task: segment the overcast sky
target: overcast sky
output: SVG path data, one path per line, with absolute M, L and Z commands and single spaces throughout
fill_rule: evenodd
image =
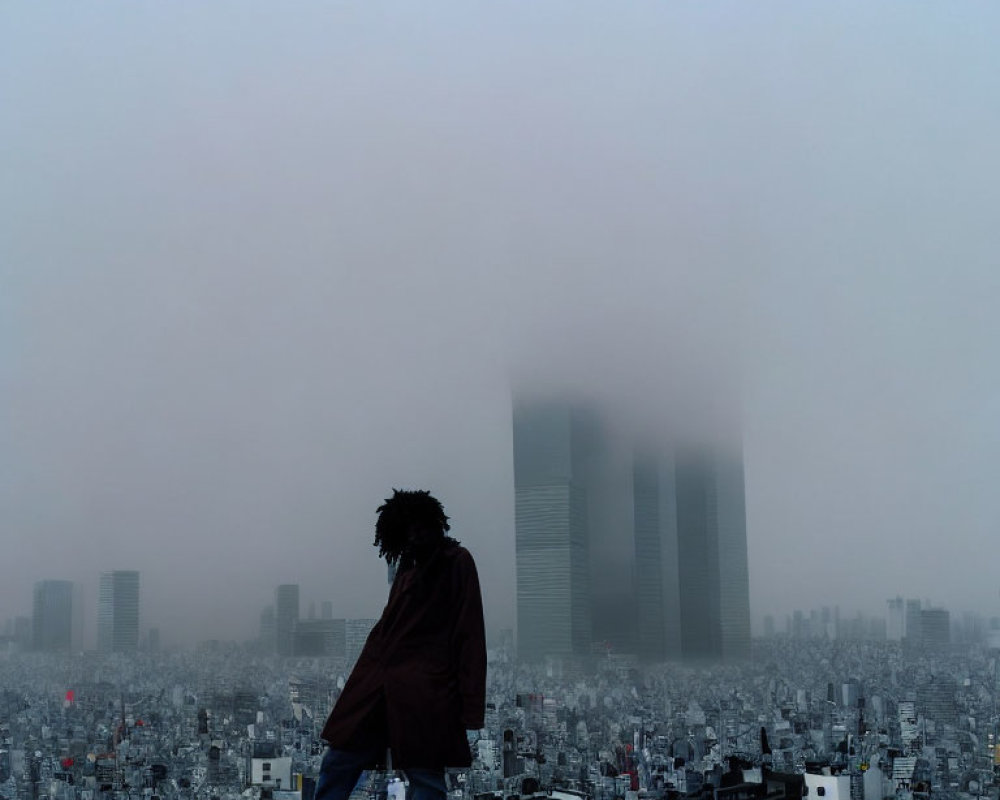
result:
M 375 508 L 394 486 L 431 488 L 480 564 L 490 629 L 515 623 L 510 379 L 588 381 L 635 412 L 662 407 L 690 377 L 741 389 L 753 617 L 828 604 L 880 614 L 895 593 L 1000 615 L 1000 583 L 992 557 L 1000 530 L 1000 268 L 1000 8 L 994 4 L 770 3 L 240 3 L 4 3 L 0 21 L 0 619 L 30 613 L 32 583 L 43 578 L 71 578 L 84 584 L 91 640 L 100 570 L 141 570 L 144 626 L 160 625 L 165 643 L 252 636 L 277 583 L 300 582 L 304 609 L 329 598 L 339 616 L 378 616 L 386 594 L 385 569 L 371 546 Z

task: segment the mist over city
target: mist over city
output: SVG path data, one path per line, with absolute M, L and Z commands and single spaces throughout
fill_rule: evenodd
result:
M 0 800 L 104 800 L 130 784 L 119 741 L 186 759 L 185 786 L 142 777 L 155 800 L 229 798 L 227 786 L 271 786 L 250 762 L 289 757 L 288 776 L 316 774 L 322 724 L 396 584 L 374 544 L 377 510 L 396 489 L 428 490 L 444 504 L 453 536 L 476 559 L 489 657 L 488 707 L 465 794 L 498 791 L 494 779 L 531 779 L 603 800 L 649 789 L 693 796 L 737 766 L 803 775 L 819 760 L 857 781 L 827 790 L 858 796 L 862 772 L 884 766 L 871 800 L 923 790 L 998 797 L 991 774 L 1000 637 L 1000 581 L 989 557 L 1000 528 L 1000 375 L 996 368 L 1000 183 L 1000 9 L 984 4 L 895 7 L 882 2 L 827 5 L 519 3 L 218 4 L 8 4 L 0 8 L 0 670 Z M 73 754 L 91 758 L 85 796 L 45 790 L 48 767 Z M 112 738 L 109 778 L 101 779 L 93 730 Z M 135 718 L 151 696 L 159 721 L 139 735 Z M 41 732 L 56 717 L 68 724 L 65 747 Z M 501 757 L 503 731 L 514 733 L 522 763 Z M 645 760 L 606 756 L 627 741 Z M 566 557 L 529 555 L 556 540 Z
M 818 604 L 875 613 L 897 592 L 962 609 L 998 611 L 1000 585 L 978 554 L 996 531 L 997 382 L 990 357 L 996 333 L 997 108 L 991 88 L 995 11 L 986 7 L 898 15 L 878 3 L 817 10 L 634 8 L 609 17 L 595 5 L 371 10 L 358 4 L 284 14 L 259 3 L 208 9 L 7 7 L 3 12 L 2 383 L 4 610 L 28 614 L 33 581 L 59 577 L 82 583 L 93 607 L 101 570 L 134 568 L 143 574 L 143 618 L 173 643 L 250 636 L 277 583 L 298 582 L 309 601 L 333 600 L 346 616 L 376 616 L 385 597 L 384 570 L 370 548 L 375 508 L 392 486 L 429 487 L 445 501 L 458 537 L 482 558 L 489 629 L 515 624 L 510 385 L 580 385 L 654 422 L 690 384 L 697 409 L 738 392 L 745 456 L 751 602 L 756 619 Z M 945 542 L 953 556 L 945 573 L 934 554 Z

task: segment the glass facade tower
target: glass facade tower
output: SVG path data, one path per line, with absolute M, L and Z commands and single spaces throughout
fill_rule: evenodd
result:
M 294 655 L 295 634 L 300 614 L 300 597 L 298 584 L 284 584 L 277 587 L 275 593 L 275 642 L 277 655 L 288 656 Z
M 101 574 L 98 602 L 98 649 L 102 652 L 133 652 L 138 649 L 139 635 L 139 572 L 118 570 Z
M 33 599 L 32 636 L 33 650 L 44 652 L 68 652 L 72 649 L 73 629 L 73 594 L 74 588 L 72 582 L 61 580 L 46 580 L 35 583 Z
M 518 637 L 518 655 L 525 660 L 538 660 L 547 655 L 563 656 L 589 653 L 591 634 L 587 513 L 587 493 L 582 476 L 587 447 L 586 426 L 582 417 L 564 406 L 515 407 L 513 420 Z
M 727 459 L 705 454 L 686 455 L 676 463 L 676 481 L 679 598 L 681 623 L 681 651 L 686 660 L 739 660 L 748 657 L 750 645 L 749 596 L 744 487 L 742 459 Z
M 678 657 L 680 653 L 680 610 L 679 606 L 677 512 L 673 460 L 665 456 L 648 453 L 635 459 L 633 473 L 636 618 L 637 628 L 637 652 L 643 659 L 655 661 Z

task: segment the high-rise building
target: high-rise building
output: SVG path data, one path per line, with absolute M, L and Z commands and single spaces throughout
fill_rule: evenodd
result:
M 889 641 L 899 642 L 903 639 L 905 618 L 904 613 L 904 602 L 902 597 L 898 596 L 888 600 L 887 637 Z
M 678 460 L 672 448 L 646 440 L 638 451 L 632 447 L 633 434 L 612 417 L 602 418 L 589 409 L 552 401 L 534 403 L 514 402 L 513 425 L 519 658 L 526 660 L 585 653 L 596 647 L 637 654 L 652 660 L 672 658 L 741 660 L 750 654 L 749 596 L 743 464 L 741 455 L 721 455 L 707 447 L 695 448 Z
M 903 642 L 904 650 L 910 653 L 916 653 L 922 649 L 923 641 L 921 603 L 920 599 L 906 599 L 905 604 L 904 637 Z
M 592 412 L 581 416 L 581 437 L 583 450 L 577 474 L 586 492 L 587 545 L 590 567 L 588 582 L 590 597 L 591 639 L 602 650 L 633 654 L 638 651 L 637 630 L 637 599 L 635 530 L 634 457 L 631 437 L 614 416 L 599 417 Z
M 636 617 L 637 627 L 637 652 L 643 659 L 662 660 L 680 656 L 680 605 L 679 600 L 677 518 L 674 469 L 672 459 L 652 454 L 635 457 L 633 474 Z
M 704 461 L 689 458 L 678 464 L 676 474 L 678 541 L 678 565 L 680 589 L 681 642 L 684 658 L 721 658 L 721 638 L 719 594 L 720 578 L 718 564 L 719 547 L 712 485 L 711 466 Z
M 294 655 L 295 639 L 295 631 L 299 621 L 299 586 L 295 584 L 284 584 L 278 586 L 275 593 L 275 633 L 276 651 L 278 655 L 287 656 Z
M 749 591 L 743 470 L 741 458 L 725 458 L 700 452 L 685 455 L 676 462 L 676 486 L 679 588 L 681 628 L 681 648 L 684 658 L 696 660 L 738 660 L 749 656 L 750 636 Z
M 746 524 L 745 479 L 742 453 L 716 459 L 715 500 L 717 507 L 720 580 L 720 619 L 722 656 L 725 661 L 747 659 L 750 655 L 750 618 L 748 553 Z
M 138 649 L 139 639 L 139 572 L 118 570 L 101 574 L 98 602 L 98 649 L 102 652 L 133 652 Z
M 73 641 L 73 601 L 74 587 L 71 581 L 57 580 L 43 580 L 35 584 L 33 601 L 32 638 L 33 650 L 45 652 L 67 652 L 71 650 Z
M 939 608 L 922 608 L 921 613 L 921 642 L 923 650 L 934 652 L 944 652 L 949 648 L 951 640 L 950 623 L 950 614 L 948 610 Z
M 929 676 L 918 684 L 916 689 L 917 707 L 920 716 L 934 721 L 939 733 L 944 725 L 954 725 L 957 717 L 956 690 L 955 679 L 947 675 L 938 673 Z M 949 613 L 944 611 L 945 616 Z
M 537 660 L 547 655 L 564 656 L 589 653 L 591 638 L 591 607 L 586 478 L 590 441 L 588 421 L 577 411 L 558 404 L 515 407 L 513 417 L 518 653 L 523 660 Z

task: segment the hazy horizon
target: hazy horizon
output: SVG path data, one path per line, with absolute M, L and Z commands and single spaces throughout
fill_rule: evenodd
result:
M 581 386 L 643 424 L 701 425 L 721 408 L 739 406 L 745 462 L 752 619 L 826 605 L 880 614 L 895 594 L 1000 615 L 1000 583 L 986 566 L 1000 518 L 1000 380 L 991 343 L 1000 339 L 998 247 L 1000 8 L 980 2 L 960 6 L 639 4 L 611 9 L 595 3 L 276 6 L 252 1 L 207 6 L 5 4 L 0 12 L 0 520 L 4 533 L 0 620 L 30 613 L 33 582 L 58 577 L 84 584 L 92 639 L 100 571 L 140 570 L 144 627 L 159 626 L 164 643 L 250 638 L 278 583 L 300 583 L 303 608 L 331 599 L 338 617 L 378 617 L 387 592 L 385 566 L 372 546 L 375 509 L 394 487 L 427 488 L 439 496 L 480 568 L 489 630 L 515 625 L 511 386 Z

